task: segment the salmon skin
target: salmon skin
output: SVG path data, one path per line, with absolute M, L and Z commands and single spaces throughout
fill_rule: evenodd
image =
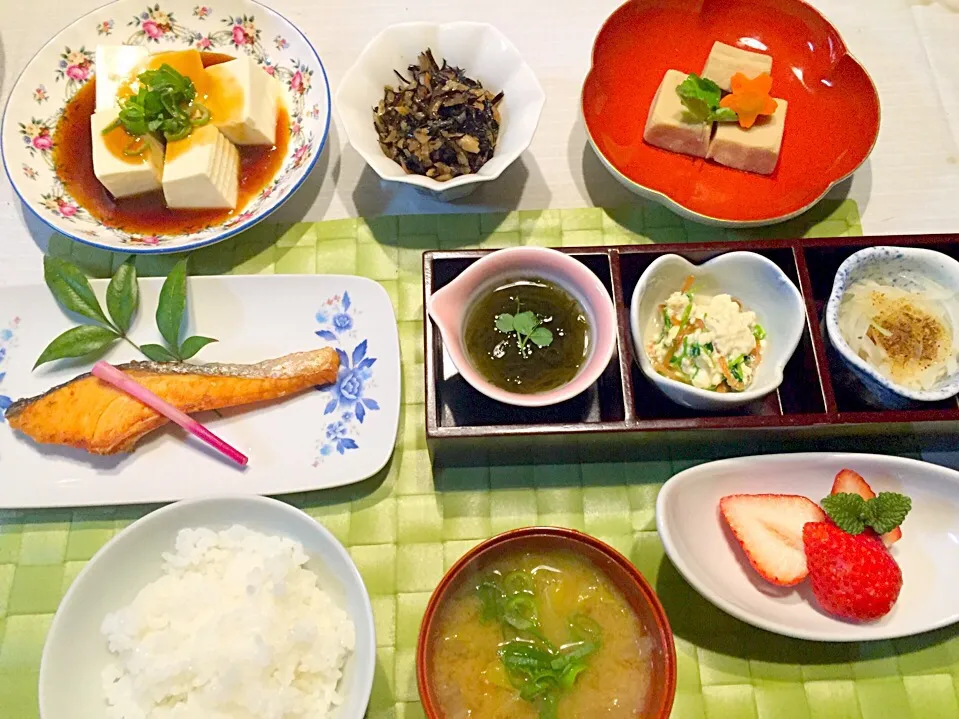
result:
M 218 364 L 194 365 L 183 363 L 133 362 L 116 366 L 128 376 L 183 412 L 193 413 L 237 406 L 281 398 L 315 386 L 333 383 L 337 378 L 339 359 L 334 348 L 295 353 L 254 364 Z M 37 397 L 22 399 L 12 404 L 6 411 L 6 419 L 11 427 L 39 443 L 63 445 L 102 455 L 132 451 L 139 440 L 152 431 L 168 423 L 168 419 L 130 396 L 88 373 L 80 376 Z

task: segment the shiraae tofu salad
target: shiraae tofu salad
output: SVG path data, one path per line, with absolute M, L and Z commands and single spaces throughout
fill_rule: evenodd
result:
M 694 276 L 688 276 L 680 290 L 673 293 L 660 305 L 651 325 L 646 344 L 647 351 L 654 368 L 663 376 L 702 389 L 719 392 L 743 392 L 749 387 L 761 362 L 766 343 L 766 332 L 754 312 L 743 307 L 739 301 L 727 294 L 708 295 L 697 291 Z

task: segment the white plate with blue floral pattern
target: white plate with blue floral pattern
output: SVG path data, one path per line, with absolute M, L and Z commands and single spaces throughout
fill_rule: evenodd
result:
M 77 323 L 63 312 L 44 285 L 0 288 L 0 473 L 0 508 L 61 507 L 161 502 L 228 493 L 273 495 L 330 488 L 360 481 L 381 471 L 391 457 L 397 436 L 401 391 L 399 339 L 392 303 L 382 286 L 366 278 L 333 275 L 193 277 L 189 281 L 189 332 L 218 338 L 190 362 L 252 363 L 298 351 L 330 346 L 337 348 L 341 364 L 337 383 L 279 401 L 197 415 L 198 420 L 251 458 L 248 467 L 241 470 L 174 426 L 148 434 L 132 453 L 101 457 L 68 448 L 39 445 L 10 429 L 1 414 L 16 399 L 38 395 L 90 370 L 93 361 L 61 361 L 32 370 L 37 357 L 50 340 Z M 162 279 L 141 279 L 141 307 L 128 335 L 137 343 L 161 342 L 153 317 Z M 116 344 L 102 357 L 113 364 L 142 358 L 129 345 Z M 92 281 L 102 305 L 106 280 Z
M 120 0 L 89 13 L 60 32 L 34 56 L 11 90 L 0 130 L 0 148 L 10 182 L 25 205 L 50 227 L 80 242 L 105 249 L 147 254 L 187 250 L 215 243 L 248 228 L 278 208 L 304 182 L 321 153 L 329 131 L 331 103 L 328 79 L 318 54 L 301 31 L 275 11 L 252 0 L 210 0 L 209 6 L 192 0 Z M 286 159 L 273 180 L 245 206 L 220 223 L 194 233 L 177 235 L 132 234 L 104 225 L 78 204 L 60 181 L 53 164 L 55 127 L 70 98 L 95 76 L 95 49 L 98 44 L 125 44 L 146 46 L 152 53 L 192 48 L 236 56 L 246 53 L 280 82 L 291 121 L 291 136 Z

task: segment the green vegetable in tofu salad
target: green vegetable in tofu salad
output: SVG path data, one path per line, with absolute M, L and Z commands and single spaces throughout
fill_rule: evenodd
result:
M 661 325 L 653 334 L 655 338 L 648 346 L 648 354 L 657 372 L 666 377 L 703 389 L 720 392 L 743 391 L 749 386 L 761 361 L 764 343 L 768 333 L 757 321 L 755 313 L 744 309 L 738 301 L 726 294 L 707 296 L 696 291 L 693 277 L 688 277 L 680 290 L 674 293 L 660 306 L 656 321 Z
M 578 676 L 588 669 L 587 658 L 602 646 L 602 629 L 596 621 L 584 614 L 576 614 L 569 618 L 568 627 L 570 641 L 558 647 L 546 637 L 540 624 L 536 592 L 532 576 L 527 571 L 517 570 L 504 575 L 495 572 L 483 578 L 476 586 L 476 593 L 482 604 L 481 617 L 484 622 L 496 621 L 501 625 L 504 639 L 497 652 L 510 682 L 522 699 L 536 705 L 541 719 L 556 719 L 559 699 L 563 692 L 572 688 Z

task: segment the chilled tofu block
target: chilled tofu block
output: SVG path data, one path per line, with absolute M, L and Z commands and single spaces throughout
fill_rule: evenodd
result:
M 721 164 L 741 170 L 762 174 L 771 174 L 776 167 L 781 147 L 787 111 L 786 100 L 776 99 L 777 109 L 772 116 L 760 116 L 751 128 L 745 130 L 736 123 L 717 123 L 717 129 L 709 147 L 707 157 Z
M 124 45 L 114 46 L 97 45 L 95 53 L 95 107 L 97 111 L 110 109 L 117 105 L 119 90 L 132 79 L 135 70 L 145 65 L 149 57 L 149 52 L 145 47 Z
M 772 66 L 772 57 L 761 53 L 753 52 L 734 47 L 720 42 L 715 42 L 705 64 L 702 77 L 713 81 L 724 91 L 731 92 L 731 77 L 739 71 L 751 79 L 763 73 L 770 73 Z
M 227 62 L 207 67 L 207 73 L 210 79 L 209 104 L 213 124 L 233 143 L 239 145 L 274 145 L 277 116 L 277 81 L 269 75 L 250 58 L 244 56 Z
M 174 209 L 222 209 L 235 208 L 237 203 L 239 179 L 239 152 L 212 123 L 196 128 L 186 139 L 167 143 L 162 185 L 167 207 Z
M 106 134 L 102 134 L 117 118 L 117 110 L 113 108 L 95 112 L 91 117 L 92 158 L 95 175 L 102 185 L 116 198 L 132 196 L 161 189 L 164 160 L 164 149 L 161 143 L 152 136 L 146 136 L 138 141 L 128 135 L 122 127 L 116 127 Z M 134 151 L 140 154 L 127 154 Z
M 643 139 L 650 144 L 667 150 L 701 157 L 705 157 L 708 148 L 711 131 L 711 124 L 694 121 L 676 93 L 676 89 L 686 78 L 688 74 L 675 70 L 668 70 L 652 101 L 647 119 Z

